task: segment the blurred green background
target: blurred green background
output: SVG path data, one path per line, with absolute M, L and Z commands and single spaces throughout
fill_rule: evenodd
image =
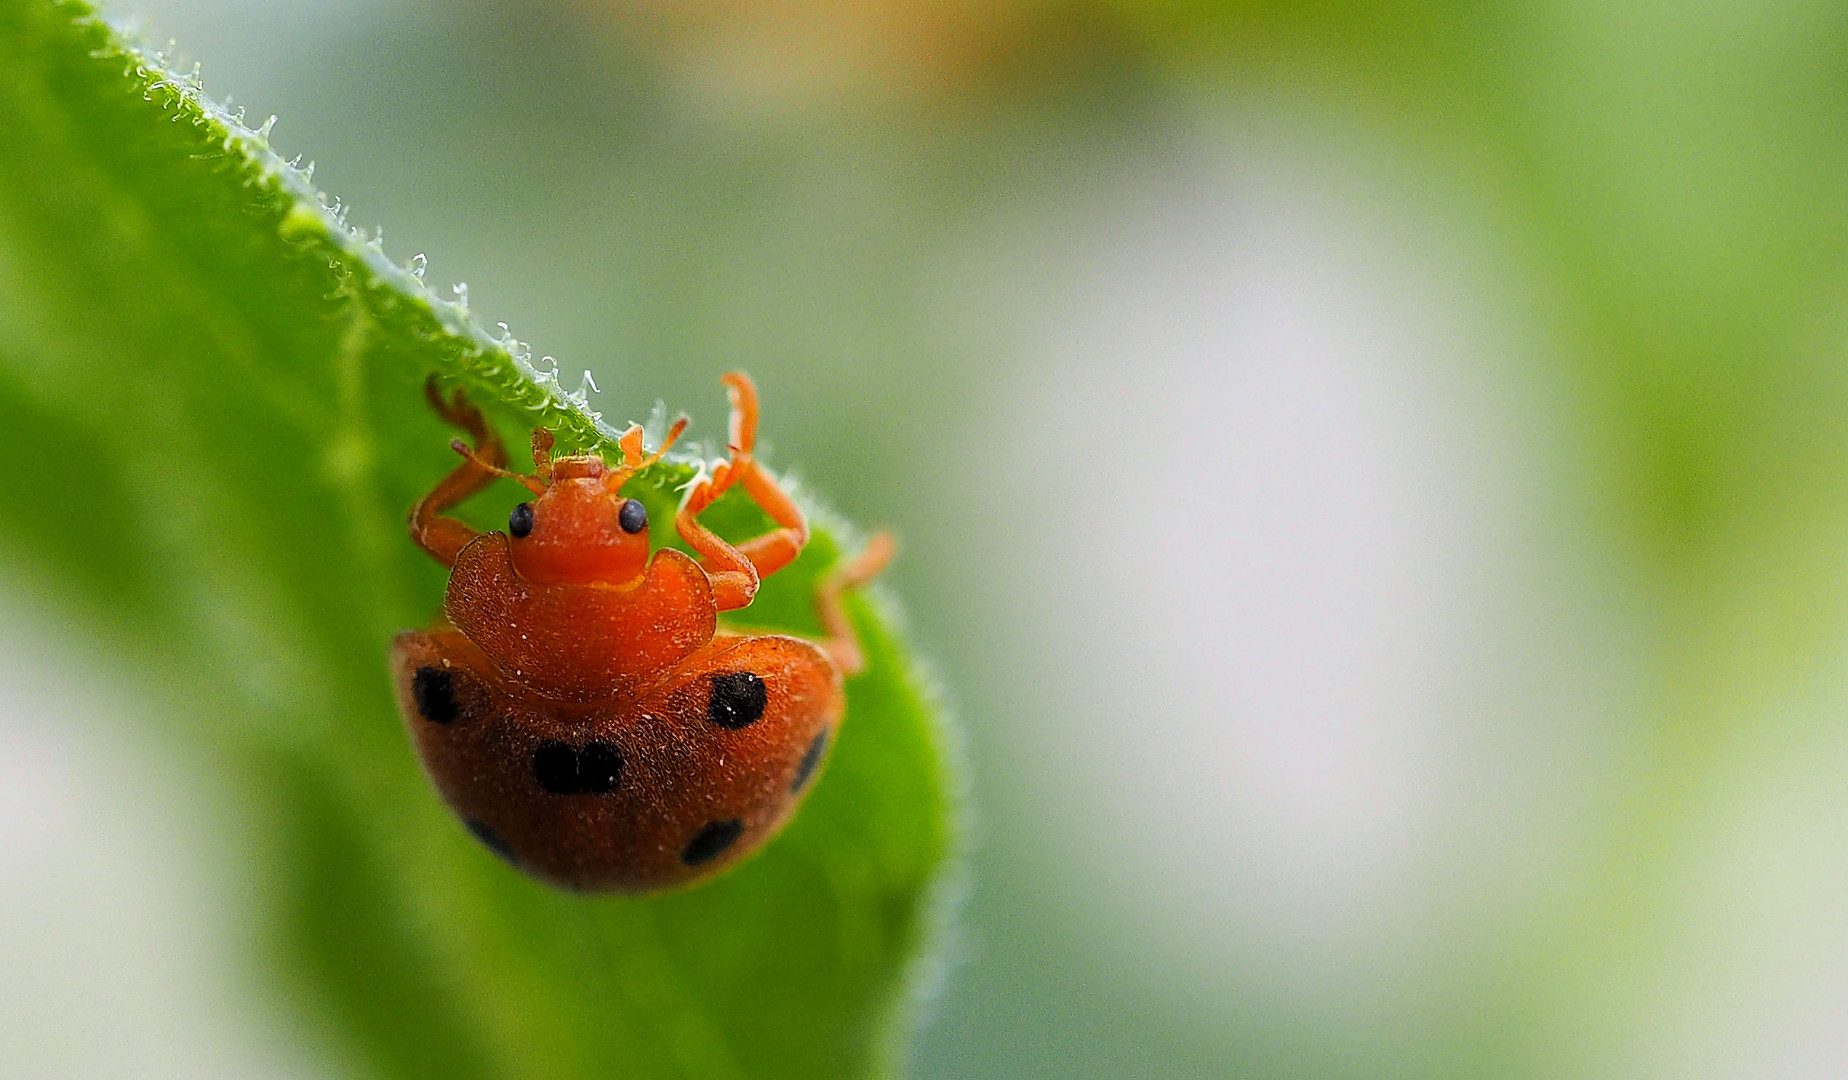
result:
M 431 282 L 467 281 L 474 310 L 598 381 L 605 414 L 642 417 L 658 397 L 718 432 L 720 371 L 746 367 L 762 385 L 773 458 L 860 522 L 892 524 L 905 548 L 891 575 L 963 721 L 976 837 L 963 920 L 914 1054 L 918 1077 L 1834 1076 L 1848 1057 L 1848 592 L 1848 247 L 1848 5 L 1809 2 L 1216 5 L 1085 0 L 740 3 L 124 0 L 113 9 L 202 63 L 207 92 L 282 118 L 273 137 L 402 259 L 426 252 Z M 171 753 L 134 738 L 135 687 L 97 677 L 59 627 L 10 620 L 0 696 L 0 1070 L 16 1076 L 332 1076 L 236 968 L 237 885 L 210 858 L 214 816 Z

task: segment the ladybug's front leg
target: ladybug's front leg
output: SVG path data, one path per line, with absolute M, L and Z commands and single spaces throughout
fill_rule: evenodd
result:
M 412 540 L 446 566 L 452 566 L 461 549 L 481 534 L 455 518 L 438 515 L 490 485 L 508 463 L 504 445 L 488 425 L 481 411 L 468 400 L 460 387 L 445 401 L 433 375 L 425 384 L 426 396 L 437 413 L 445 420 L 473 437 L 476 449 L 414 506 L 407 521 Z
M 709 573 L 719 610 L 731 610 L 749 605 L 762 577 L 788 566 L 807 543 L 809 532 L 804 514 L 753 458 L 759 405 L 755 387 L 746 375 L 736 372 L 724 376 L 732 404 L 730 457 L 691 490 L 676 517 L 676 528 L 682 538 L 701 556 L 700 563 Z M 734 547 L 711 532 L 696 517 L 733 486 L 742 485 L 746 492 L 780 527 Z

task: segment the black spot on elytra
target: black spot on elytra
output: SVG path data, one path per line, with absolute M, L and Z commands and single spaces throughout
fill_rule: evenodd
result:
M 533 507 L 528 503 L 520 503 L 510 512 L 509 523 L 509 531 L 514 538 L 524 538 L 531 533 L 535 521 Z
M 709 702 L 708 719 L 717 725 L 734 730 L 743 728 L 761 718 L 767 703 L 767 689 L 761 677 L 749 672 L 735 672 L 713 676 Z
M 536 747 L 533 757 L 533 771 L 536 780 L 546 792 L 558 795 L 587 794 L 604 794 L 616 789 L 623 765 L 620 749 L 608 742 L 594 741 L 579 749 L 555 740 L 549 740 Z
M 442 725 L 452 724 L 459 716 L 460 712 L 454 693 L 454 681 L 451 671 L 431 666 L 422 666 L 414 673 L 412 684 L 413 699 L 418 711 L 427 721 Z
M 602 794 L 614 790 L 620 777 L 623 763 L 620 751 L 612 744 L 600 741 L 594 741 L 585 745 L 578 755 L 579 791 L 589 794 Z
M 519 860 L 512 848 L 500 834 L 484 822 L 473 818 L 465 818 L 463 823 L 470 833 L 481 843 L 495 854 L 511 864 L 517 865 Z
M 533 756 L 533 769 L 535 778 L 543 789 L 552 794 L 576 794 L 579 787 L 579 767 L 577 750 L 564 743 L 555 741 L 545 741 L 537 747 Z
M 815 736 L 799 761 L 790 790 L 794 792 L 800 792 L 812 776 L 824 757 L 829 742 L 830 732 L 825 728 Z
M 698 866 L 716 858 L 731 846 L 743 832 L 743 824 L 739 819 L 712 822 L 703 827 L 686 846 L 682 855 L 683 862 L 689 866 Z

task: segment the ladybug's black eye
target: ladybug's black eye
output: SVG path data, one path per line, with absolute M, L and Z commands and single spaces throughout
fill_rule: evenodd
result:
M 633 499 L 626 499 L 620 508 L 618 514 L 618 523 L 625 532 L 632 534 L 638 533 L 647 527 L 648 521 L 646 508 L 640 501 Z
M 530 503 L 521 503 L 514 508 L 509 517 L 509 531 L 514 538 L 523 538 L 529 535 L 534 525 L 534 512 Z

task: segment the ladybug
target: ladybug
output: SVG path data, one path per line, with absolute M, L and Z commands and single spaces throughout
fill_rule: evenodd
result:
M 553 434 L 534 430 L 532 476 L 508 471 L 505 447 L 460 389 L 446 401 L 432 377 L 425 391 L 436 412 L 475 441 L 451 443 L 465 459 L 414 506 L 408 522 L 411 539 L 450 569 L 442 621 L 429 630 L 401 632 L 390 650 L 396 693 L 409 734 L 434 785 L 475 838 L 520 870 L 555 885 L 578 890 L 649 893 L 706 879 L 744 858 L 777 833 L 815 782 L 844 711 L 843 677 L 860 671 L 863 657 L 841 603 L 842 592 L 874 577 L 891 556 L 891 537 L 882 533 L 846 568 L 823 580 L 816 598 L 826 638 L 818 643 L 783 635 L 745 635 L 720 629 L 718 615 L 750 605 L 762 579 L 794 561 L 809 537 L 804 514 L 753 457 L 759 400 L 748 376 L 725 375 L 731 404 L 730 457 L 689 487 L 673 524 L 698 559 L 670 547 L 650 552 L 648 510 L 620 491 L 637 472 L 659 460 L 687 425 L 682 417 L 653 454 L 646 454 L 639 425 L 620 436 L 621 465 L 590 455 L 552 457 Z M 505 476 L 525 485 L 535 497 L 511 510 L 507 532 L 480 533 L 441 512 Z M 698 515 L 733 486 L 741 487 L 778 527 L 734 547 L 702 525 Z

